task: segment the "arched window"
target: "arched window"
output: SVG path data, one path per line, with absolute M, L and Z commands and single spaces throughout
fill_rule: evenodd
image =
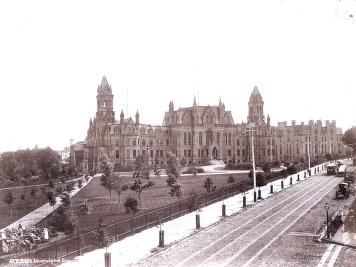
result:
M 184 133 L 184 143 L 183 141 L 184 145 L 187 145 L 187 135 L 188 134 Z
M 201 146 L 203 144 L 203 140 L 201 139 L 203 139 L 202 132 L 199 132 L 199 145 Z
M 127 156 L 126 154 L 127 158 L 130 158 L 130 151 L 131 150 L 127 149 Z
M 146 146 L 145 138 L 142 138 L 142 146 Z
M 228 136 L 228 145 L 231 145 L 231 133 L 229 133 Z
M 224 133 L 224 137 L 225 145 L 229 144 L 227 143 L 228 139 L 227 141 L 228 137 L 227 139 L 227 133 Z
M 192 141 L 192 137 L 190 131 L 188 134 L 188 145 L 191 145 Z

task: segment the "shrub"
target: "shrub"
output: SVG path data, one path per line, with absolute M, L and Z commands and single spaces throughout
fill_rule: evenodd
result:
M 235 182 L 235 177 L 234 179 L 233 175 L 230 175 L 228 178 L 227 182 L 231 184 Z
M 186 174 L 192 174 L 194 173 L 194 169 L 193 167 L 189 167 L 189 168 L 181 173 Z M 204 170 L 202 168 L 198 167 L 195 168 L 197 174 L 198 173 L 204 173 Z
M 125 202 L 124 205 L 126 213 L 128 213 L 132 212 L 134 215 L 138 210 L 138 202 L 135 198 L 129 197 L 128 197 Z
M 80 178 L 78 181 L 78 188 L 82 188 L 83 184 L 83 182 Z
M 88 202 L 86 198 L 81 204 L 79 207 L 81 217 L 82 216 L 88 215 L 92 213 L 93 213 L 93 209 L 91 204 L 89 203 Z

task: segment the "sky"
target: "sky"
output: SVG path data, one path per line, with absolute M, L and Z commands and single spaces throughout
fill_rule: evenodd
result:
M 173 99 L 176 108 L 191 106 L 195 95 L 200 105 L 217 105 L 220 96 L 227 110 L 231 110 L 235 123 L 246 121 L 248 109 L 247 103 L 254 86 L 258 87 L 265 103 L 265 116 L 270 115 L 272 124 L 276 126 L 279 121 L 297 122 L 313 120 L 336 120 L 338 126 L 345 130 L 355 125 L 356 67 L 356 0 L 303 0 L 179 1 L 27 1 L 0 1 L 0 152 L 22 148 L 44 147 L 49 146 L 58 150 L 68 146 L 71 138 L 77 141 L 84 140 L 89 124 L 89 119 L 96 115 L 96 90 L 103 76 L 107 77 L 114 93 L 114 108 L 117 120 L 122 108 L 126 117 L 134 117 L 138 109 L 141 123 L 161 125 L 169 103 Z

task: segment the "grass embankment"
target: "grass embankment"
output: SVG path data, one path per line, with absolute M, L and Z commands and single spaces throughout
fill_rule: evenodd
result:
M 121 193 L 121 200 L 119 204 L 119 195 L 113 190 L 111 199 L 108 192 L 104 187 L 100 185 L 100 178 L 95 178 L 82 190 L 72 198 L 72 205 L 76 214 L 79 214 L 79 206 L 86 198 L 93 208 L 93 213 L 89 215 L 78 217 L 79 221 L 79 232 L 85 232 L 91 230 L 97 227 L 99 218 L 103 220 L 104 223 L 112 223 L 116 220 L 119 221 L 130 217 L 131 215 L 125 213 L 125 209 L 123 204 L 128 196 L 138 198 L 135 192 L 131 190 L 126 191 Z M 141 207 L 138 214 L 153 209 L 155 209 L 180 200 L 175 197 L 171 197 L 168 193 L 169 189 L 166 184 L 167 177 L 160 177 L 157 181 L 156 177 L 151 177 L 151 180 L 155 182 L 154 187 L 148 189 L 141 194 Z M 207 177 L 211 178 L 218 189 L 228 185 L 227 180 L 231 174 L 221 174 L 213 175 L 206 174 L 196 176 L 195 181 L 192 176 L 184 176 L 179 178 L 179 182 L 183 184 L 183 189 L 184 193 L 182 199 L 186 199 L 190 197 L 192 192 L 203 193 L 207 192 L 203 186 L 203 182 Z M 234 174 L 235 182 L 245 181 L 249 179 L 247 174 Z M 48 217 L 39 223 L 40 226 L 46 226 L 49 218 Z M 133 181 L 131 177 L 122 177 L 126 183 Z

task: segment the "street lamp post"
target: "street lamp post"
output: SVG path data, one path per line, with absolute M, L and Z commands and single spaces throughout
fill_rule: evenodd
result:
M 310 134 L 308 130 L 307 142 L 307 146 L 308 162 L 308 172 L 310 173 L 311 164 L 310 163 Z
M 256 176 L 255 165 L 254 148 L 254 132 L 258 131 L 257 130 L 257 128 L 254 123 L 252 123 L 248 125 L 247 128 L 248 133 L 251 133 L 251 140 L 252 158 L 253 175 L 254 193 L 254 202 L 258 201 L 257 200 L 256 191 Z
M 329 216 L 328 211 L 329 213 L 329 206 L 327 201 L 325 205 L 324 206 L 324 207 L 326 211 L 326 235 L 328 239 L 330 238 L 329 225 Z

